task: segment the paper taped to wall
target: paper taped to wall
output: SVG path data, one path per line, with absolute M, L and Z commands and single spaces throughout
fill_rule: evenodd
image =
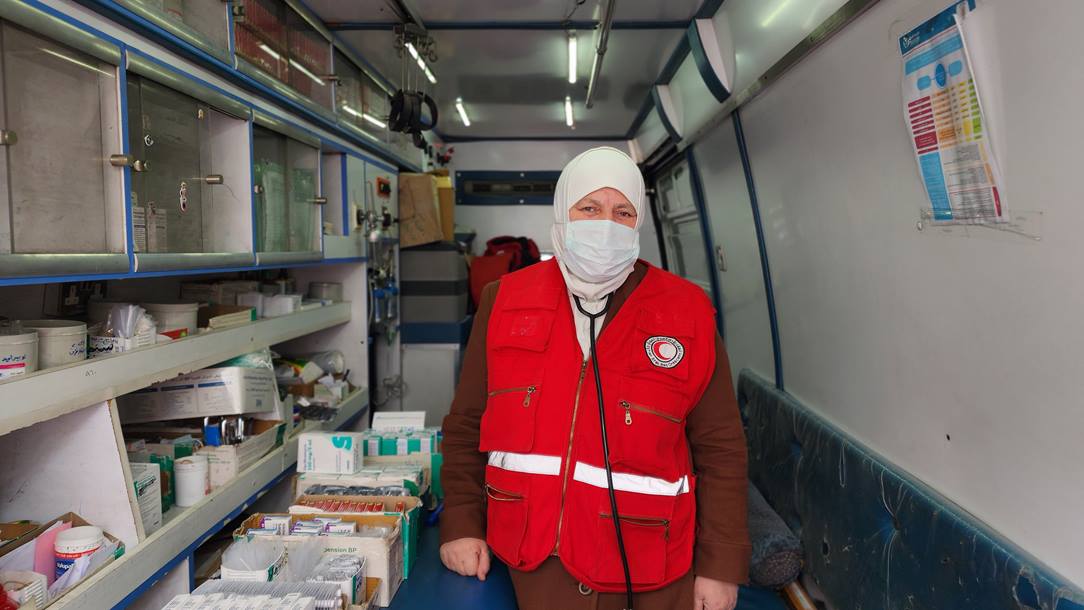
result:
M 962 0 L 898 39 L 904 64 L 903 77 L 904 111 L 923 183 L 931 204 L 933 222 L 997 223 L 1006 220 L 1000 192 L 1000 175 L 993 152 L 960 24 L 967 11 L 974 9 L 974 0 Z

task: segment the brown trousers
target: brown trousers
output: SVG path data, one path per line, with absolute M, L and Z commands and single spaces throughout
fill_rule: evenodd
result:
M 526 572 L 508 569 L 512 581 L 520 610 L 622 610 L 625 606 L 626 594 L 600 593 L 581 587 L 579 582 L 569 575 L 556 557 L 550 557 L 536 571 Z M 678 581 L 660 590 L 634 594 L 634 603 L 636 610 L 692 610 L 694 598 L 694 576 L 692 570 Z

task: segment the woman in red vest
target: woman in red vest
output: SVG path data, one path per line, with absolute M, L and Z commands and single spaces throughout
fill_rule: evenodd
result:
M 629 157 L 615 148 L 593 148 L 571 160 L 560 176 L 554 198 L 553 259 L 510 274 L 486 287 L 479 305 L 452 408 L 443 425 L 445 509 L 441 518 L 441 559 L 450 570 L 484 580 L 490 565 L 490 550 L 509 567 L 520 609 L 627 609 L 629 591 L 636 609 L 732 610 L 736 603 L 738 583 L 746 582 L 750 549 L 746 524 L 746 449 L 725 348 L 716 330 L 713 306 L 700 287 L 638 259 L 640 230 L 645 214 L 643 176 Z

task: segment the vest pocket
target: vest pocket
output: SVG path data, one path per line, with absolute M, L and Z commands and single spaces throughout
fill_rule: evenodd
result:
M 652 585 L 662 582 L 666 575 L 667 547 L 670 536 L 670 518 L 622 514 L 620 518 L 623 541 L 629 565 L 631 582 L 635 585 Z M 598 514 L 598 542 L 593 580 L 601 584 L 624 584 L 624 574 L 611 512 L 603 511 Z
M 520 386 L 495 389 L 488 393 L 486 408 L 481 421 L 479 450 L 483 452 L 502 451 L 525 453 L 532 449 L 534 442 L 535 417 L 540 403 L 541 391 L 541 384 L 528 384 Z
M 656 384 L 630 379 L 620 386 L 620 391 L 612 398 L 607 398 L 606 412 L 612 463 L 624 470 L 666 477 L 672 479 L 684 473 L 679 467 L 684 461 L 678 459 L 679 451 L 684 452 L 684 417 L 688 409 L 688 401 L 683 395 Z
M 517 481 L 516 476 L 492 467 L 487 467 L 485 488 L 487 508 L 487 542 L 496 554 L 508 565 L 514 567 L 521 565 L 521 549 L 527 525 L 528 498 L 527 487 L 524 481 Z

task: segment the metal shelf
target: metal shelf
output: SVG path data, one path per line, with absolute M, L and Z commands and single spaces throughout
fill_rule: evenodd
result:
M 184 509 L 171 509 L 164 517 L 164 526 L 116 561 L 61 597 L 51 608 L 70 610 L 97 610 L 127 605 L 262 496 L 272 487 L 294 472 L 296 468 L 297 450 L 296 437 L 288 437 L 282 446 L 276 448 L 252 466 L 194 506 Z M 369 396 L 367 388 L 360 388 L 343 401 L 338 418 L 324 424 L 323 429 L 337 429 L 369 408 Z
M 351 303 L 344 302 L 231 328 L 204 333 L 191 337 L 107 357 L 98 358 L 32 374 L 24 378 L 0 384 L 0 435 L 86 407 L 183 374 L 206 367 L 233 357 L 348 322 L 351 316 Z

